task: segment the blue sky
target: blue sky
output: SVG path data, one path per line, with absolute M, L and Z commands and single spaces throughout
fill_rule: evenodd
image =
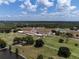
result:
M 78 18 L 79 14 L 79 0 L 0 0 L 0 20 L 13 20 L 11 21 L 15 20 L 19 20 L 18 21 L 20 20 L 33 21 L 79 21 L 79 16 Z

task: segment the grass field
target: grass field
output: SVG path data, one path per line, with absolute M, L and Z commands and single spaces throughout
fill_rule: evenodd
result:
M 79 43 L 79 41 L 74 39 L 69 39 L 69 42 L 67 43 L 58 43 L 58 41 L 60 38 L 67 39 L 59 36 L 53 36 L 51 37 L 46 37 L 43 39 L 45 43 L 44 47 L 40 48 L 35 48 L 32 46 L 17 46 L 13 47 L 13 51 L 16 47 L 19 48 L 19 53 L 24 55 L 24 56 L 28 58 L 26 59 L 37 59 L 35 58 L 39 55 L 37 54 L 43 54 L 44 58 L 44 59 L 48 59 L 48 57 L 54 57 L 56 59 L 63 59 L 65 58 L 58 57 L 57 54 L 58 48 L 62 46 L 66 46 L 66 47 L 70 48 L 70 49 L 72 53 L 72 55 L 68 58 L 66 59 L 79 59 L 79 46 L 77 47 L 74 46 L 75 43 Z M 17 33 L 7 33 L 9 34 L 5 33 L 0 33 L 0 38 L 1 38 L 6 41 L 8 45 L 12 44 L 13 38 L 17 36 L 20 37 L 25 36 L 25 35 Z M 34 39 L 38 38 L 34 36 Z
M 44 40 L 47 46 L 48 44 L 49 48 L 52 47 L 56 48 L 56 51 L 59 47 L 64 46 L 70 48 L 70 49 L 72 53 L 72 55 L 69 59 L 74 59 L 75 56 L 75 59 L 79 59 L 79 46 L 77 47 L 76 48 L 75 43 L 79 43 L 79 41 L 77 40 L 69 39 L 69 42 L 67 43 L 60 43 L 58 42 L 60 38 L 64 38 L 62 37 L 55 36 L 51 37 L 46 37 Z M 66 39 L 65 37 L 64 39 Z M 73 57 L 74 58 L 72 58 L 72 57 Z

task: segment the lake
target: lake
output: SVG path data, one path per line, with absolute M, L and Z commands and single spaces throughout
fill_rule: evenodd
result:
M 18 55 L 17 57 L 15 53 L 11 53 L 7 50 L 4 51 L 0 51 L 0 59 L 25 59 L 23 57 Z

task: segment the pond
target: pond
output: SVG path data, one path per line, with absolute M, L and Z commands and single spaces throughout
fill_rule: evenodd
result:
M 11 53 L 7 50 L 2 50 L 4 51 L 0 51 L 0 59 L 25 59 L 23 57 L 18 55 L 17 57 L 15 53 Z

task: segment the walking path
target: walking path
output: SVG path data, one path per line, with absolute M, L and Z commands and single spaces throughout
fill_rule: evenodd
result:
M 24 55 L 20 54 L 19 55 L 25 59 L 27 59 Z

